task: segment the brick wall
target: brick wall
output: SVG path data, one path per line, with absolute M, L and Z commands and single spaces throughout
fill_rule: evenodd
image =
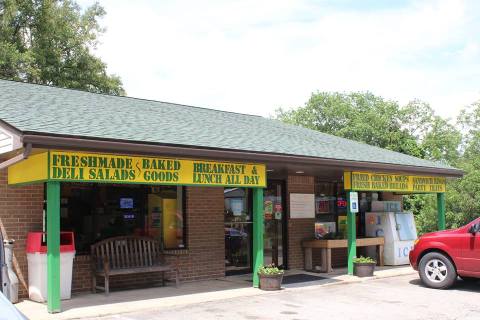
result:
M 184 281 L 225 277 L 224 212 L 224 199 L 223 188 L 188 187 L 186 194 L 187 237 L 188 249 L 180 251 L 180 278 Z M 42 229 L 42 222 L 44 191 L 43 184 L 28 186 L 7 186 L 7 171 L 3 169 L 0 173 L 0 227 L 3 234 L 6 238 L 12 238 L 16 240 L 14 254 L 14 260 L 15 270 L 20 280 L 19 293 L 21 298 L 28 297 L 28 273 L 25 249 L 27 233 L 31 231 L 38 231 Z M 74 261 L 72 291 L 76 292 L 89 291 L 91 287 L 90 259 L 88 255 L 76 256 Z M 161 279 L 160 274 L 138 275 L 140 276 L 131 275 L 123 277 L 119 276 L 111 278 L 111 288 L 140 287 L 159 283 Z M 172 277 L 168 273 L 167 278 Z
M 312 239 L 314 235 L 314 218 L 300 219 L 292 219 L 288 218 L 288 267 L 291 269 L 304 269 L 304 254 L 301 245 L 301 241 L 304 239 Z M 287 180 L 287 206 L 290 212 L 290 193 L 307 193 L 314 194 L 314 177 L 310 176 L 289 176 Z
M 25 250 L 26 250 L 26 239 L 28 231 L 37 231 L 42 229 L 43 202 L 44 194 L 43 184 L 39 184 L 28 186 L 7 186 L 7 170 L 0 170 L 0 229 L 4 237 L 15 240 L 14 255 L 14 267 L 19 279 L 19 293 L 20 297 L 25 297 L 28 293 L 28 281 L 27 262 Z
M 181 274 L 182 278 L 189 280 L 209 279 L 221 277 L 225 277 L 225 245 L 224 222 L 224 189 L 220 187 L 189 187 L 187 190 L 187 207 L 188 255 L 181 258 Z

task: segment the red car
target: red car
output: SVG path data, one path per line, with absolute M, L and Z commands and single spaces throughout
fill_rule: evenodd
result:
M 454 284 L 458 276 L 465 281 L 471 281 L 480 279 L 480 218 L 477 219 L 462 227 L 455 229 L 436 232 L 425 234 L 415 241 L 414 248 L 410 251 L 409 258 L 411 266 L 418 271 L 422 282 L 428 287 L 440 289 L 446 289 Z

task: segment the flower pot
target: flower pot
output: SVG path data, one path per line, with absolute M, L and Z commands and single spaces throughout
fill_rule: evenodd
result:
M 267 275 L 258 273 L 259 278 L 260 282 L 259 287 L 262 290 L 271 291 L 276 290 L 280 290 L 283 278 L 283 274 Z
M 373 276 L 374 271 L 376 263 L 354 263 L 354 275 L 360 277 L 368 277 Z

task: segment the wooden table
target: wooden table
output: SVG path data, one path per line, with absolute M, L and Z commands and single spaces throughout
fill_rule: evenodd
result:
M 321 249 L 321 272 L 332 272 L 331 261 L 331 249 L 338 248 L 348 248 L 348 243 L 347 239 L 318 240 L 314 239 L 315 240 L 306 240 L 302 241 L 302 246 L 304 249 L 305 260 L 304 261 L 306 270 L 313 270 L 312 249 L 317 248 Z M 370 238 L 356 238 L 356 247 L 373 246 L 377 247 L 378 260 L 377 263 L 382 267 L 384 264 L 383 258 L 384 238 L 382 237 L 374 237 Z

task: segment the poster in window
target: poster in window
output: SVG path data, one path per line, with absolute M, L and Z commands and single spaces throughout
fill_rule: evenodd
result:
M 319 214 L 326 214 L 330 213 L 330 199 L 327 197 L 320 197 L 316 199 L 317 211 L 315 211 Z
M 230 198 L 230 207 L 234 216 L 241 216 L 244 211 L 244 203 L 243 198 L 239 198 L 239 199 L 232 198 L 231 200 Z
M 338 216 L 338 230 L 341 235 L 345 238 L 347 237 L 347 216 Z
M 164 242 L 165 248 L 175 248 L 178 246 L 177 239 L 177 221 L 176 217 L 177 205 L 177 199 L 163 199 L 163 228 Z
M 318 239 L 322 239 L 326 237 L 326 236 L 330 234 L 334 234 L 336 231 L 336 226 L 335 222 L 316 222 L 315 225 L 315 238 Z
M 281 203 L 276 203 L 274 207 L 274 212 L 276 221 L 277 220 L 281 220 L 282 218 L 282 207 Z
M 161 235 L 162 211 L 162 198 L 155 194 L 148 194 L 148 206 L 147 229 L 147 234 L 152 237 L 159 239 Z
M 264 216 L 265 220 L 271 220 L 273 215 L 273 203 L 271 200 L 268 200 L 264 201 Z

